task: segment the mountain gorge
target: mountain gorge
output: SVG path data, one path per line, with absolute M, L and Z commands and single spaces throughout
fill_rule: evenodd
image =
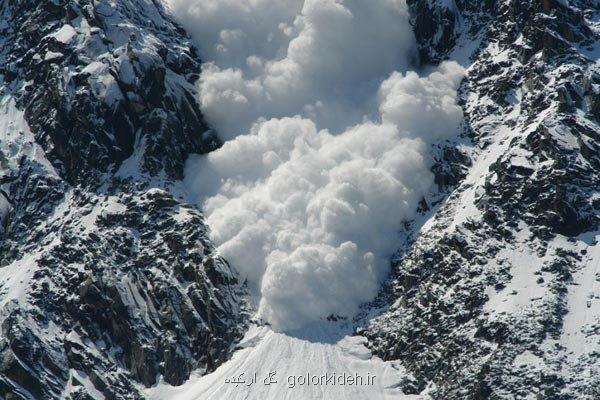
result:
M 184 182 L 185 162 L 191 154 L 208 154 L 222 148 L 225 136 L 208 125 L 198 100 L 203 57 L 166 5 L 157 0 L 0 0 L 0 399 L 150 399 L 148 388 L 175 387 L 225 367 L 233 356 L 263 340 L 256 353 L 243 353 L 252 363 L 276 363 L 278 342 L 294 362 L 301 363 L 280 334 L 266 333 L 242 339 L 256 322 L 246 278 L 217 251 L 204 215 Z M 363 305 L 357 317 L 330 315 L 329 320 L 343 323 L 377 358 L 377 371 L 401 370 L 402 379 L 386 385 L 396 393 L 387 398 L 462 399 L 595 399 L 600 397 L 600 245 L 597 240 L 600 178 L 600 3 L 596 0 L 406 0 L 418 52 L 415 68 L 432 68 L 452 59 L 467 69 L 456 96 L 464 117 L 460 135 L 432 144 L 434 191 L 423 197 L 416 215 L 397 227 L 407 236 L 393 258 L 391 272 L 375 299 Z M 321 355 L 305 343 L 328 343 L 317 334 L 298 345 L 313 364 Z M 347 360 L 329 349 L 332 359 Z M 209 398 L 236 395 L 223 391 Z M 294 334 L 294 344 L 307 335 Z

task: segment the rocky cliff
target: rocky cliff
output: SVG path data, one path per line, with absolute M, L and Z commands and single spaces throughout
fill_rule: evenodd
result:
M 461 88 L 461 98 L 468 126 L 462 140 L 441 146 L 436 172 L 443 196 L 432 199 L 422 218 L 412 224 L 413 238 L 395 259 L 393 275 L 379 299 L 379 305 L 387 308 L 361 332 L 370 338 L 371 347 L 386 359 L 398 359 L 415 377 L 405 381 L 405 392 L 430 394 L 434 399 L 597 399 L 600 395 L 599 369 L 600 311 L 598 255 L 600 250 L 597 243 L 599 199 L 600 93 L 600 7 L 596 1 L 510 0 L 476 2 L 432 0 L 408 0 L 423 62 L 435 63 L 447 58 L 470 60 L 468 74 Z
M 229 349 L 244 331 L 243 289 L 227 263 L 216 254 L 199 210 L 183 201 L 184 193 L 178 184 L 187 154 L 205 152 L 220 146 L 217 138 L 206 126 L 195 99 L 195 83 L 201 62 L 182 29 L 167 16 L 160 2 L 148 0 L 105 1 L 69 0 L 4 0 L 0 2 L 0 216 L 0 398 L 14 399 L 89 398 L 141 398 L 140 388 L 155 384 L 158 379 L 177 385 L 185 381 L 193 369 L 210 371 L 226 359 Z

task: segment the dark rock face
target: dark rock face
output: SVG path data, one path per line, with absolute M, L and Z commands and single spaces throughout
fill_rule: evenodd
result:
M 428 214 L 431 219 L 426 230 L 417 230 L 412 242 L 398 253 L 391 279 L 380 297 L 392 305 L 360 332 L 369 338 L 372 348 L 385 359 L 398 359 L 414 376 L 403 384 L 407 393 L 427 391 L 434 399 L 598 399 L 600 394 L 598 347 L 600 318 L 595 311 L 599 306 L 593 286 L 596 259 L 587 254 L 597 245 L 594 239 L 598 226 L 600 120 L 597 113 L 600 16 L 597 1 L 464 1 L 408 0 L 423 62 L 437 62 L 464 52 L 465 43 L 479 42 L 461 92 L 470 146 L 456 147 L 456 154 L 468 153 L 470 157 L 439 157 L 435 169 L 438 184 L 450 194 Z
M 200 211 L 177 195 L 177 180 L 183 176 L 183 164 L 189 153 L 202 153 L 218 147 L 219 142 L 205 124 L 195 99 L 195 84 L 201 64 L 183 31 L 169 19 L 159 2 L 142 0 L 111 1 L 0 1 L 0 222 L 0 399 L 91 399 L 103 395 L 106 399 L 143 398 L 141 388 L 155 384 L 159 377 L 176 386 L 186 381 L 192 370 L 211 371 L 224 361 L 246 327 L 245 291 L 226 262 L 215 253 Z
M 481 32 L 482 26 L 490 23 L 496 15 L 497 2 L 490 0 L 485 0 L 476 2 L 465 0 L 460 0 L 440 2 L 434 1 L 407 0 L 410 13 L 410 19 L 419 44 L 419 51 L 423 63 L 436 63 L 444 60 L 460 40 L 462 35 L 468 36 L 470 40 L 476 43 L 478 39 L 477 35 Z
M 40 385 L 44 397 L 58 396 L 57 390 L 76 377 L 69 375 L 69 369 L 83 372 L 89 377 L 96 375 L 95 387 L 107 396 L 120 397 L 136 392 L 135 381 L 151 387 L 159 375 L 173 385 L 182 384 L 194 368 L 212 370 L 226 359 L 229 347 L 243 331 L 239 305 L 242 300 L 236 292 L 236 279 L 226 263 L 215 255 L 200 213 L 194 208 L 179 202 L 164 190 L 137 191 L 125 185 L 113 194 L 100 197 L 75 189 L 69 191 L 60 201 L 66 212 L 55 218 L 50 217 L 39 238 L 40 243 L 31 244 L 29 251 L 37 254 L 30 264 L 21 266 L 33 270 L 27 294 L 27 312 L 17 304 L 7 306 L 7 316 L 3 324 L 4 357 L 9 359 L 14 354 L 28 365 L 21 377 L 19 370 L 10 364 L 2 370 L 10 393 L 10 382 L 31 391 L 30 385 Z M 2 260 L 6 266 L 22 258 L 17 252 L 6 251 L 16 257 Z M 44 388 L 42 383 L 51 377 L 58 387 Z M 13 224 L 27 220 L 29 216 L 14 214 Z M 46 357 L 56 358 L 55 367 L 47 364 Z M 117 361 L 121 367 L 108 374 L 101 371 L 111 371 Z M 30 352 L 31 345 L 40 347 L 39 352 Z M 50 232 L 60 232 L 58 241 L 54 236 Z M 25 354 L 18 353 L 21 347 L 28 350 Z M 23 242 L 11 241 L 14 246 Z
M 200 134 L 208 131 L 193 96 L 193 84 L 200 67 L 200 61 L 180 29 L 166 17 L 161 7 L 151 2 L 130 0 L 122 2 L 69 1 L 61 3 L 49 1 L 3 1 L 1 7 L 8 23 L 0 32 L 6 39 L 4 51 L 8 61 L 1 67 L 7 84 L 19 85 L 17 99 L 19 107 L 25 111 L 29 127 L 55 167 L 71 183 L 91 183 L 91 176 L 115 170 L 143 144 L 144 148 L 141 164 L 142 171 L 155 175 L 162 170 L 171 178 L 182 178 L 182 164 L 189 153 L 207 152 L 218 146 L 217 138 Z M 72 23 L 80 33 L 74 34 Z

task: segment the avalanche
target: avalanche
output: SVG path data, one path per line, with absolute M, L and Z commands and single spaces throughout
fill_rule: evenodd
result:
M 174 8 L 205 51 L 211 65 L 203 69 L 199 85 L 199 100 L 206 118 L 215 125 L 218 135 L 227 140 L 222 148 L 202 157 L 191 157 L 186 166 L 186 182 L 205 214 L 219 252 L 249 283 L 258 315 L 279 331 L 299 328 L 304 324 L 333 315 L 352 317 L 362 303 L 372 300 L 389 271 L 390 259 L 403 237 L 399 232 L 403 221 L 413 218 L 419 202 L 433 191 L 431 145 L 460 132 L 463 112 L 457 103 L 457 89 L 466 71 L 452 60 L 421 72 L 407 71 L 414 42 L 405 5 L 402 1 L 386 0 L 366 8 L 362 1 L 306 0 L 294 20 L 294 28 L 281 37 L 288 15 L 280 14 L 281 24 L 271 23 L 275 31 L 265 34 L 280 38 L 280 48 L 276 53 L 258 49 L 248 56 L 265 60 L 259 77 L 229 59 L 208 50 L 221 46 L 226 33 L 235 28 L 242 36 L 259 35 L 247 26 L 247 13 L 261 18 L 265 2 L 245 6 L 228 3 L 173 1 Z M 197 28 L 213 13 L 223 24 L 212 21 L 213 33 Z M 336 115 L 343 123 L 333 122 L 322 115 Z M 248 114 L 247 105 L 259 105 L 254 114 Z M 229 10 L 230 19 L 223 17 L 224 10 Z M 375 24 L 382 29 L 368 29 Z M 291 80 L 283 79 L 289 72 Z
M 169 2 L 199 46 L 205 61 L 199 84 L 199 100 L 204 114 L 226 144 L 206 156 L 191 157 L 186 166 L 186 184 L 205 213 L 219 252 L 248 282 L 258 317 L 271 326 L 252 328 L 231 360 L 206 377 L 200 372 L 179 388 L 161 384 L 148 392 L 152 398 L 201 399 L 245 398 L 294 399 L 372 399 L 403 398 L 400 382 L 408 376 L 401 368 L 375 357 L 363 346 L 364 338 L 353 336 L 351 327 L 323 320 L 330 315 L 352 318 L 362 303 L 373 299 L 389 270 L 390 258 L 402 239 L 401 222 L 412 218 L 419 202 L 432 193 L 431 145 L 459 133 L 463 112 L 457 104 L 457 89 L 466 71 L 454 61 L 419 72 L 410 71 L 415 45 L 404 1 L 386 0 L 368 5 L 358 0 L 290 1 L 291 9 L 281 10 L 275 0 L 248 3 L 174 0 Z M 377 377 L 372 385 L 288 385 L 287 378 L 325 375 Z M 275 385 L 229 383 L 233 376 L 262 376 L 271 371 L 284 378 Z M 255 45 L 264 38 L 269 38 L 265 47 Z M 258 27 L 248 21 L 264 21 Z

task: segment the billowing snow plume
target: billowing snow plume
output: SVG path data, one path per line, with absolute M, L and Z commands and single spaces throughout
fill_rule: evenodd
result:
M 200 83 L 200 101 L 207 118 L 226 142 L 222 148 L 206 156 L 191 157 L 185 179 L 203 206 L 215 242 L 222 254 L 250 283 L 259 306 L 259 314 L 279 329 L 291 329 L 331 314 L 351 316 L 360 304 L 373 298 L 388 270 L 390 256 L 398 245 L 398 230 L 403 220 L 412 217 L 420 199 L 430 191 L 434 179 L 430 171 L 429 144 L 455 134 L 463 115 L 456 103 L 456 90 L 465 71 L 455 63 L 446 63 L 424 77 L 407 70 L 414 43 L 403 0 L 249 0 L 170 0 L 171 5 L 198 42 L 206 63 Z
M 455 64 L 445 64 L 441 70 L 425 78 L 395 74 L 382 85 L 381 95 L 382 122 L 364 122 L 336 135 L 325 130 L 319 132 L 312 120 L 299 117 L 275 119 L 255 124 L 250 133 L 227 142 L 221 149 L 207 156 L 191 159 L 187 173 L 188 181 L 201 197 L 206 197 L 204 207 L 213 236 L 222 253 L 254 286 L 255 292 L 261 294 L 260 314 L 278 327 L 287 327 L 330 314 L 352 315 L 359 304 L 372 298 L 387 270 L 391 253 L 397 246 L 397 232 L 402 220 L 412 216 L 418 202 L 430 188 L 433 180 L 429 168 L 426 142 L 454 132 L 461 119 L 461 112 L 454 102 L 455 90 L 462 72 Z M 420 125 L 434 119 L 439 130 L 427 130 Z M 401 117 L 413 131 L 391 122 Z
M 398 68 L 405 69 L 408 56 L 414 51 L 414 38 L 407 20 L 406 6 L 399 0 L 345 0 L 168 0 L 199 44 L 205 63 L 200 85 L 201 91 L 200 102 L 208 120 L 217 130 L 221 137 L 228 139 L 247 132 L 258 117 L 269 118 L 299 114 L 338 131 L 359 121 L 375 104 L 374 95 L 383 78 Z

